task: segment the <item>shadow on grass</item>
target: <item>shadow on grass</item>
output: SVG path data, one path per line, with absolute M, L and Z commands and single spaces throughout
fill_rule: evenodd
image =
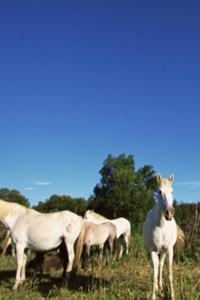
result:
M 110 282 L 102 278 L 96 277 L 92 275 L 80 275 L 82 274 L 73 275 L 69 281 L 60 277 L 54 277 L 48 274 L 38 274 L 31 272 L 27 272 L 28 285 L 34 286 L 41 295 L 42 297 L 46 297 L 50 295 L 55 297 L 58 292 L 59 294 L 59 288 L 65 288 L 73 292 L 80 290 L 85 293 L 95 288 L 96 289 L 110 285 Z M 9 282 L 10 288 L 12 290 L 12 285 L 10 281 L 15 279 L 16 272 L 17 271 L 13 270 L 0 271 L 0 285 L 4 282 Z
M 0 281 L 6 281 L 11 278 L 14 278 L 16 274 L 16 271 L 12 270 L 7 270 L 5 271 L 0 271 Z
M 87 293 L 93 289 L 98 289 L 102 287 L 108 286 L 111 284 L 107 280 L 90 275 L 81 275 L 77 274 L 77 275 L 72 277 L 67 283 L 66 280 L 65 280 L 61 278 L 48 276 L 48 280 L 44 281 L 43 279 L 44 279 L 43 275 L 41 276 L 39 281 L 37 285 L 37 289 L 39 293 L 40 293 L 42 297 L 47 297 L 50 293 L 52 297 L 53 296 L 55 291 L 55 297 L 60 287 L 61 288 L 65 288 L 73 292 L 80 290 L 85 293 Z M 44 277 L 47 279 L 47 276 Z

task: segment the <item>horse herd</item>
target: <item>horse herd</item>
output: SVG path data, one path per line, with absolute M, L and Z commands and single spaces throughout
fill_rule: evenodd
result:
M 67 257 L 63 261 L 63 276 L 67 278 L 72 274 L 75 274 L 81 257 L 83 257 L 83 267 L 85 267 L 89 256 L 91 246 L 95 245 L 99 247 L 99 257 L 102 259 L 104 247 L 107 243 L 110 257 L 114 253 L 113 249 L 117 244 L 120 248 L 118 256 L 120 259 L 124 252 L 128 256 L 131 233 L 131 226 L 129 221 L 124 218 L 119 218 L 110 220 L 98 214 L 91 210 L 87 210 L 83 218 L 70 211 L 65 211 L 50 213 L 40 213 L 33 209 L 27 208 L 18 204 L 0 200 L 0 220 L 8 230 L 6 242 L 11 241 L 15 247 L 17 266 L 15 282 L 13 288 L 15 290 L 26 280 L 25 270 L 27 258 L 25 249 L 30 249 L 38 253 L 42 253 L 57 248 L 63 243 Z M 171 300 L 174 300 L 173 277 L 172 272 L 173 250 L 177 238 L 183 239 L 183 233 L 176 223 L 173 216 L 174 212 L 173 203 L 173 194 L 172 184 L 175 177 L 171 176 L 166 180 L 159 175 L 157 177 L 158 186 L 157 201 L 155 207 L 148 212 L 143 228 L 143 233 L 144 245 L 150 252 L 151 258 L 153 265 L 153 285 L 152 300 L 156 300 L 156 295 L 159 294 L 163 287 L 162 282 L 162 271 L 165 257 L 168 256 L 170 291 Z

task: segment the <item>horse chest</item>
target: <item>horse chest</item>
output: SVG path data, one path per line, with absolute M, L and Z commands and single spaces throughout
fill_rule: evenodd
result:
M 155 251 L 160 252 L 164 251 L 168 251 L 169 247 L 174 244 L 175 240 L 171 233 L 171 232 L 168 227 L 169 226 L 161 226 L 163 227 L 156 226 L 153 232 L 152 240 L 153 242 L 153 247 Z

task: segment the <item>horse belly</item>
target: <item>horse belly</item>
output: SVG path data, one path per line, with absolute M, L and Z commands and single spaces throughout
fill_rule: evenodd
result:
M 61 244 L 62 240 L 60 239 L 52 240 L 45 239 L 41 240 L 29 240 L 27 244 L 27 247 L 33 250 L 38 251 L 46 251 L 56 248 Z
M 49 250 L 57 247 L 62 241 L 61 236 L 61 232 L 59 231 L 56 232 L 55 230 L 51 228 L 51 230 L 46 230 L 48 231 L 43 230 L 37 231 L 34 229 L 29 231 L 27 242 L 29 248 L 36 250 L 41 251 Z
M 85 239 L 85 243 L 92 246 L 93 245 L 98 245 L 102 244 L 107 240 L 108 236 L 109 235 L 104 232 L 102 233 L 95 234 L 92 232 L 91 232 L 87 234 Z

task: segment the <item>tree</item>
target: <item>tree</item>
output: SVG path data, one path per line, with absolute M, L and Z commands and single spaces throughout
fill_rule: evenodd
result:
M 1 190 L 0 188 L 0 198 L 6 201 L 11 202 L 15 202 L 24 206 L 29 207 L 30 205 L 30 204 L 27 198 L 26 198 L 22 195 L 21 195 L 19 191 L 15 190 L 10 190 L 6 188 L 2 188 Z
M 80 215 L 83 215 L 88 205 L 86 200 L 82 198 L 70 198 L 72 197 L 66 195 L 60 196 L 56 195 L 52 195 L 51 197 L 44 202 L 39 202 L 37 206 L 34 206 L 34 209 L 44 213 L 60 211 L 65 210 L 69 210 Z
M 143 221 L 148 209 L 152 206 L 153 200 L 153 190 L 155 190 L 156 184 L 153 168 L 154 167 L 146 165 L 137 172 L 135 170 L 135 163 L 132 154 L 126 157 L 124 153 L 114 158 L 110 153 L 105 161 L 104 161 L 102 169 L 100 171 L 101 176 L 100 183 L 97 184 L 94 189 L 94 194 L 89 200 L 89 208 L 92 208 L 98 212 L 109 218 L 125 217 L 131 221 L 137 228 L 141 227 L 141 222 Z

